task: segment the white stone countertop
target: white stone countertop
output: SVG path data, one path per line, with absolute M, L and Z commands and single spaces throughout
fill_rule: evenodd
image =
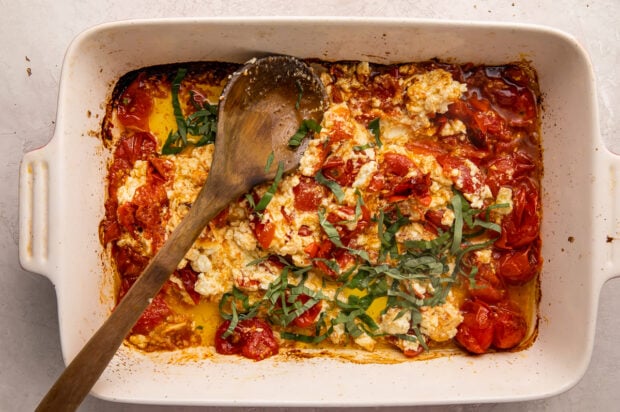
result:
M 616 0 L 419 0 L 415 1 L 395 0 L 354 1 L 350 0 L 278 1 L 272 0 L 252 1 L 230 0 L 169 1 L 123 0 L 92 1 L 0 0 L 0 134 L 2 146 L 0 153 L 0 309 L 0 411 L 21 411 L 32 410 L 64 367 L 61 356 L 54 286 L 45 277 L 22 270 L 18 260 L 18 167 L 23 154 L 47 143 L 53 134 L 62 58 L 71 40 L 84 29 L 100 23 L 132 18 L 240 16 L 341 16 L 419 18 L 515 22 L 542 24 L 566 31 L 576 37 L 589 53 L 596 72 L 601 133 L 605 143 L 613 152 L 620 153 L 620 93 L 620 1 Z M 515 403 L 450 406 L 446 407 L 390 408 L 394 411 L 593 411 L 620 410 L 620 308 L 620 280 L 612 280 L 605 285 L 601 293 L 593 355 L 589 368 L 581 381 L 565 393 L 546 399 Z M 197 411 L 201 408 L 134 405 L 107 402 L 89 396 L 81 406 L 82 411 Z M 224 411 L 242 410 L 235 408 L 212 408 Z M 295 409 L 274 408 L 278 411 Z

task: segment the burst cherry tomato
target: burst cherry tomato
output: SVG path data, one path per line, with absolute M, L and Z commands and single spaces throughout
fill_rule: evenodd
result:
M 500 301 L 505 297 L 506 293 L 505 287 L 501 279 L 497 275 L 491 264 L 478 264 L 478 272 L 475 276 L 475 287 L 470 287 L 467 281 L 469 295 L 487 303 L 495 303 Z
M 293 188 L 294 200 L 294 205 L 297 210 L 309 212 L 316 212 L 325 194 L 324 187 L 313 179 L 301 176 L 300 183 Z
M 274 238 L 275 234 L 276 227 L 273 223 L 268 221 L 263 223 L 258 219 L 256 219 L 253 224 L 254 228 L 254 232 L 256 237 L 259 244 L 263 249 L 267 249 L 270 245 Z
M 438 157 L 437 159 L 443 169 L 444 175 L 452 179 L 457 189 L 458 189 L 466 193 L 475 193 L 484 185 L 485 179 L 483 175 L 479 169 L 473 167 L 462 158 L 454 156 L 447 155 Z
M 215 335 L 215 347 L 217 352 L 224 355 L 239 354 L 251 359 L 257 360 L 261 360 L 274 355 L 278 353 L 279 345 L 269 324 L 262 320 L 254 318 L 239 321 L 232 334 L 224 338 L 223 336 L 230 326 L 230 321 L 223 322 L 218 328 Z
M 166 317 L 172 313 L 169 307 L 161 295 L 158 294 L 149 305 L 132 329 L 132 333 L 134 333 L 146 335 L 157 326 L 165 321 Z
M 194 303 L 197 304 L 200 302 L 200 294 L 195 291 L 195 286 L 197 279 L 198 273 L 193 270 L 189 264 L 182 269 L 176 271 L 175 274 L 181 281 L 185 290 L 188 294 Z
M 383 162 L 386 172 L 398 176 L 404 176 L 408 174 L 410 170 L 415 168 L 415 165 L 412 160 L 408 157 L 404 155 L 396 153 L 389 152 L 384 155 Z
M 472 353 L 479 354 L 485 353 L 491 345 L 493 340 L 495 323 L 493 318 L 493 314 L 489 306 L 479 301 L 466 301 L 463 305 L 461 309 L 463 313 L 463 321 L 458 327 L 456 336 L 456 340 L 467 350 Z
M 521 178 L 513 186 L 513 209 L 511 213 L 503 218 L 501 226 L 501 234 L 499 238 L 495 243 L 495 246 L 504 249 L 516 249 L 524 247 L 534 241 L 539 235 L 540 222 L 538 200 L 539 195 L 536 184 L 530 178 Z
M 501 186 L 510 186 L 514 181 L 523 176 L 526 176 L 535 169 L 534 162 L 529 155 L 522 151 L 518 151 L 509 154 L 496 157 L 488 164 L 488 169 L 486 181 L 494 196 L 496 196 Z
M 527 332 L 527 322 L 517 307 L 509 302 L 503 302 L 494 308 L 495 330 L 493 341 L 493 346 L 499 349 L 509 349 L 517 346 L 524 338 Z
M 539 267 L 539 247 L 538 242 L 533 242 L 528 246 L 521 249 L 505 251 L 499 251 L 494 254 L 497 262 L 497 269 L 498 273 L 507 283 L 514 284 L 524 284 L 534 278 Z
M 350 186 L 353 182 L 359 170 L 349 158 L 346 162 L 338 156 L 330 156 L 326 160 L 321 169 L 323 174 L 327 179 L 332 180 L 343 186 Z
M 149 131 L 148 119 L 153 107 L 153 100 L 151 95 L 147 89 L 141 77 L 139 77 L 131 83 L 119 98 L 118 109 L 117 113 L 119 121 L 125 126 L 135 128 L 144 131 Z
M 156 153 L 157 144 L 155 138 L 152 134 L 143 132 L 137 132 L 126 136 L 121 137 L 117 145 L 114 155 L 115 159 L 122 159 L 129 163 L 129 167 L 133 167 L 134 163 L 138 160 L 145 160 Z

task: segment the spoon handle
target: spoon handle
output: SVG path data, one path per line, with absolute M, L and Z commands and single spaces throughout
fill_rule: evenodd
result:
M 133 326 L 180 262 L 209 221 L 217 215 L 221 210 L 247 190 L 246 188 L 233 186 L 210 176 L 207 182 L 200 192 L 187 215 L 172 233 L 138 279 L 112 312 L 110 316 L 96 332 L 66 368 L 37 407 L 36 411 L 76 410 L 100 376 Z

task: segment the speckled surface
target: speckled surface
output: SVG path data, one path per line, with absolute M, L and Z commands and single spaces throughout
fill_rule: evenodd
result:
M 351 0 L 280 2 L 271 0 L 255 1 L 188 1 L 180 2 L 158 1 L 53 1 L 28 0 L 16 1 L 0 0 L 0 135 L 2 140 L 0 194 L 0 338 L 0 411 L 32 410 L 63 368 L 60 349 L 54 287 L 44 277 L 22 270 L 18 261 L 18 199 L 17 192 L 19 163 L 24 153 L 45 144 L 53 135 L 61 64 L 67 45 L 79 32 L 98 23 L 135 18 L 195 16 L 318 16 L 407 17 L 537 23 L 564 30 L 577 38 L 589 53 L 596 73 L 601 133 L 604 141 L 611 150 L 620 153 L 620 138 L 615 127 L 620 124 L 620 99 L 618 73 L 620 62 L 620 3 L 616 0 L 569 0 L 562 2 L 552 0 L 476 1 L 420 0 L 413 2 L 394 0 L 355 1 Z M 613 280 L 604 285 L 601 295 L 592 362 L 584 377 L 575 387 L 560 395 L 547 399 L 517 403 L 415 408 L 394 408 L 390 410 L 471 411 L 560 411 L 617 410 L 620 403 L 620 320 L 620 280 Z M 88 397 L 80 409 L 84 411 L 159 411 L 170 410 L 193 411 L 201 408 L 171 408 L 111 403 Z M 225 411 L 239 410 L 234 408 L 213 408 Z

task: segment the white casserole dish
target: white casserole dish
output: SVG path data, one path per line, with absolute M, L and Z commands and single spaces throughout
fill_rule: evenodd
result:
M 327 358 L 288 360 L 276 357 L 258 363 L 236 357 L 196 357 L 196 353 L 144 354 L 122 347 L 93 389 L 93 395 L 110 400 L 164 404 L 317 406 L 340 405 L 399 405 L 511 401 L 546 397 L 568 389 L 579 380 L 587 368 L 592 350 L 598 299 L 602 283 L 620 273 L 620 214 L 620 159 L 606 151 L 599 136 L 594 77 L 588 57 L 572 37 L 548 28 L 522 25 L 387 19 L 288 18 L 232 19 L 174 19 L 124 22 L 101 25 L 79 35 L 68 49 L 62 71 L 55 135 L 47 146 L 25 154 L 20 171 L 20 262 L 25 269 L 46 275 L 56 286 L 63 357 L 68 363 L 113 309 L 113 286 L 108 268 L 102 268 L 103 250 L 96 231 L 103 214 L 107 152 L 98 137 L 106 102 L 117 79 L 130 70 L 155 64 L 207 60 L 242 62 L 259 55 L 288 54 L 306 58 L 361 60 L 386 63 L 434 59 L 492 64 L 528 59 L 537 70 L 544 99 L 542 129 L 544 155 L 542 249 L 544 260 L 541 289 L 539 337 L 532 346 L 523 352 L 490 354 L 481 357 L 455 356 L 423 361 L 392 364 L 355 364 Z

